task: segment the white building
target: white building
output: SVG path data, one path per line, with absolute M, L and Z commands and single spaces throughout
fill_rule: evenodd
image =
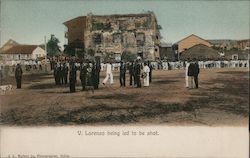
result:
M 2 59 L 2 60 L 7 61 L 14 61 L 31 60 L 37 60 L 39 58 L 45 57 L 46 55 L 46 54 L 45 50 L 40 47 L 36 45 L 16 45 L 18 46 L 13 46 L 13 47 L 1 53 Z

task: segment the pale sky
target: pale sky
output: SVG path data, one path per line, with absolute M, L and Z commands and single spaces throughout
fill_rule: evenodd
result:
M 92 1 L 82 0 L 1 0 L 1 17 L 0 21 L 1 33 L 1 39 L 0 43 L 1 47 L 8 39 L 12 39 L 22 44 L 43 44 L 45 35 L 49 39 L 50 34 L 54 34 L 60 41 L 61 46 L 65 44 L 64 33 L 66 29 L 62 22 L 64 22 L 79 16 L 84 16 L 91 12 L 98 15 L 109 14 L 142 13 L 148 11 L 153 11 L 157 18 L 158 24 L 162 26 L 161 34 L 166 42 L 173 43 L 191 34 L 195 34 L 205 39 L 245 39 L 249 38 L 250 14 L 250 1 L 195 1 L 184 1 L 142 0 L 128 0 L 124 1 L 120 0 L 90 0 Z

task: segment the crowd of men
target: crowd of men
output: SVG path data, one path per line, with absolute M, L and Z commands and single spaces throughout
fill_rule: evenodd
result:
M 80 71 L 80 79 L 82 87 L 82 91 L 91 89 L 90 90 L 94 91 L 94 89 L 98 89 L 99 88 L 100 70 L 100 62 L 94 62 L 96 61 L 88 62 L 81 62 L 79 63 L 70 61 L 69 63 L 65 62 L 64 63 L 56 62 L 58 63 L 54 64 L 54 68 L 53 70 L 54 72 L 55 84 L 58 85 L 68 84 L 68 77 L 69 79 L 69 84 L 70 92 L 74 92 L 76 91 L 75 86 L 76 88 L 77 78 L 77 71 Z
M 213 68 L 240 68 L 249 67 L 249 60 L 211 60 L 203 61 L 199 60 L 197 62 L 200 68 L 208 69 Z M 185 68 L 188 61 L 175 61 L 170 62 L 166 61 L 157 61 L 159 62 L 153 61 L 155 62 L 151 62 L 151 63 L 154 68 L 154 69 L 165 70 L 171 70 Z
M 188 61 L 166 62 L 149 62 L 151 61 L 143 62 L 140 58 L 132 62 L 125 62 L 121 61 L 119 64 L 110 62 L 102 63 L 98 60 L 88 61 L 78 61 L 74 59 L 66 60 L 60 60 L 52 60 L 51 67 L 53 71 L 55 83 L 57 85 L 65 85 L 69 84 L 70 92 L 76 92 L 77 74 L 78 70 L 80 74 L 79 77 L 81 82 L 82 90 L 92 90 L 93 93 L 95 89 L 99 89 L 100 79 L 100 72 L 106 68 L 106 76 L 102 82 L 103 86 L 107 84 L 111 85 L 115 82 L 113 78 L 114 64 L 119 71 L 119 81 L 121 87 L 126 87 L 126 75 L 128 72 L 129 78 L 129 85 L 135 87 L 139 88 L 143 86 L 147 87 L 152 80 L 152 73 L 153 69 L 175 69 L 186 68 L 186 87 L 191 88 L 198 88 L 198 77 L 200 68 L 207 68 L 240 67 L 249 67 L 249 60 L 229 61 Z M 17 87 L 21 89 L 22 70 L 20 64 L 17 64 L 15 72 Z
M 141 79 L 142 81 L 143 79 L 143 85 L 145 87 L 149 86 L 149 84 L 152 80 L 152 74 L 153 68 L 149 61 L 144 63 L 140 60 L 135 60 L 134 62 L 130 62 L 124 63 L 122 60 L 120 63 L 119 71 L 120 71 L 119 75 L 120 87 L 126 87 L 126 74 L 128 69 L 129 77 L 129 85 L 132 86 L 139 88 L 142 87 Z M 112 65 L 111 63 L 107 63 L 106 66 L 106 76 L 104 80 L 103 81 L 103 85 L 105 85 L 109 79 L 109 83 L 112 84 L 114 83 L 113 78 L 112 69 Z
M 75 86 L 76 88 L 77 76 L 77 70 L 80 73 L 79 78 L 81 82 L 82 89 L 83 91 L 88 90 L 92 90 L 93 93 L 94 90 L 99 88 L 100 81 L 101 63 L 97 61 L 88 62 L 88 61 L 79 63 L 71 61 L 69 62 L 56 62 L 53 69 L 55 82 L 56 85 L 61 85 L 68 84 L 68 77 L 69 81 L 70 92 L 76 92 Z M 120 62 L 119 71 L 119 79 L 121 87 L 126 87 L 126 75 L 128 71 L 129 77 L 129 85 L 131 86 L 140 88 L 142 85 L 141 80 L 143 80 L 143 86 L 149 86 L 149 84 L 152 80 L 152 72 L 153 68 L 150 62 L 145 62 L 143 65 L 143 61 L 137 60 L 133 62 L 128 62 L 126 63 L 122 61 Z M 106 76 L 101 84 L 105 85 L 108 83 L 110 85 L 114 84 L 113 73 L 113 67 L 111 62 L 105 63 L 106 71 Z

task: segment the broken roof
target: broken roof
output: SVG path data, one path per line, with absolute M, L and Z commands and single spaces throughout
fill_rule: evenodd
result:
M 83 20 L 88 16 L 99 17 L 113 17 L 117 18 L 122 17 L 148 17 L 152 15 L 154 15 L 154 13 L 149 11 L 150 12 L 145 13 L 141 13 L 137 14 L 133 13 L 135 14 L 118 14 L 102 15 L 95 15 L 91 13 L 86 16 L 80 16 L 73 19 L 67 21 L 62 24 L 67 25 L 71 23 L 76 21 Z

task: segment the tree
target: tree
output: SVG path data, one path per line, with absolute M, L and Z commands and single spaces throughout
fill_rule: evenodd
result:
M 52 34 L 51 37 L 47 43 L 47 50 L 48 56 L 51 56 L 56 55 L 60 53 L 60 46 L 57 44 L 60 43 L 59 39 L 57 38 Z
M 75 56 L 75 52 L 74 47 L 73 47 L 70 45 L 64 45 L 64 54 L 71 56 Z

